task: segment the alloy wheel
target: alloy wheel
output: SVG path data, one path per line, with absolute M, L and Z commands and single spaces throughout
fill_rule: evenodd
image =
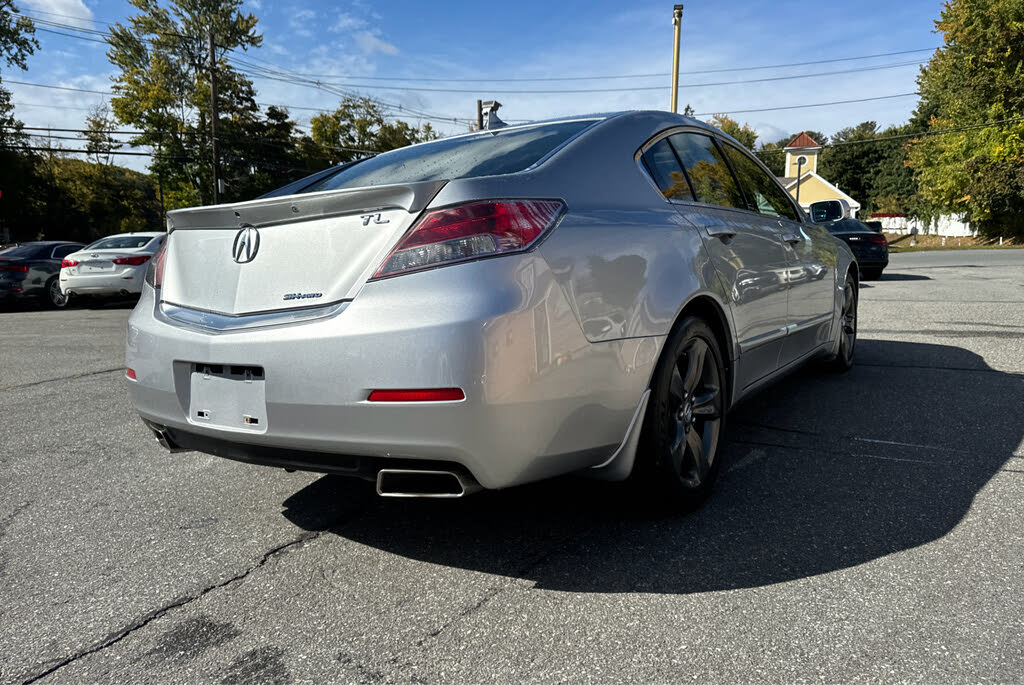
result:
M 714 463 L 717 452 L 723 413 L 720 383 L 721 375 L 717 360 L 706 341 L 696 336 L 683 348 L 674 365 L 668 391 L 669 447 L 673 467 L 683 485 L 689 488 L 699 488 L 705 480 Z

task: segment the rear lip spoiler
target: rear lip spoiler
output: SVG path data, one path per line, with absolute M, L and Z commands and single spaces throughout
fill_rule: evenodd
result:
M 168 231 L 187 229 L 236 229 L 245 225 L 266 227 L 335 216 L 375 212 L 396 207 L 414 214 L 422 211 L 445 185 L 448 181 L 428 181 L 414 184 L 372 186 L 269 198 L 238 203 L 175 210 L 168 213 Z

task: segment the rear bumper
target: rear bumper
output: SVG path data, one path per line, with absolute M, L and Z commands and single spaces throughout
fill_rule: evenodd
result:
M 116 295 L 125 292 L 135 294 L 141 293 L 148 263 L 135 267 L 129 267 L 113 270 L 109 273 L 81 274 L 69 275 L 66 269 L 62 269 L 60 276 L 60 286 L 63 293 L 79 295 Z
M 353 302 L 335 316 L 303 323 L 217 333 L 174 325 L 156 316 L 154 291 L 147 287 L 128 324 L 127 361 L 138 379 L 127 383 L 139 415 L 214 454 L 295 468 L 346 473 L 353 464 L 417 461 L 445 462 L 465 469 L 485 488 L 500 488 L 598 465 L 617 449 L 647 385 L 662 339 L 640 338 L 595 344 L 587 342 L 559 287 L 541 257 L 529 254 L 454 266 L 368 284 Z M 191 368 L 193 364 L 257 365 L 265 370 L 265 423 L 252 431 L 205 425 L 191 415 Z M 372 389 L 461 387 L 466 397 L 462 401 L 422 403 L 371 403 L 366 399 Z

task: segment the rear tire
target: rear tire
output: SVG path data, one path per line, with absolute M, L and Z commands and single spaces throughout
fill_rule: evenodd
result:
M 66 307 L 70 298 L 61 291 L 58 278 L 55 276 L 47 281 L 45 301 L 48 306 L 55 309 Z
M 857 315 L 858 293 L 857 284 L 852 274 L 848 274 L 846 278 L 842 308 L 840 312 L 839 329 L 839 348 L 835 356 L 824 364 L 829 370 L 840 373 L 845 372 L 852 368 L 857 336 Z
M 719 454 L 725 422 L 726 390 L 724 366 L 718 341 L 710 327 L 699 318 L 688 316 L 682 320 L 667 340 L 653 377 L 650 399 L 638 448 L 636 464 L 631 478 L 644 502 L 663 508 L 688 511 L 699 507 L 710 493 L 719 471 Z

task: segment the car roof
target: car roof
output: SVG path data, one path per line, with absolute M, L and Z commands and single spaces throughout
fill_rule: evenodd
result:
M 58 245 L 66 245 L 70 244 L 79 245 L 83 245 L 85 244 L 78 241 L 68 240 L 59 240 L 57 241 L 33 241 L 19 242 L 15 244 L 16 246 L 33 245 L 39 246 Z

